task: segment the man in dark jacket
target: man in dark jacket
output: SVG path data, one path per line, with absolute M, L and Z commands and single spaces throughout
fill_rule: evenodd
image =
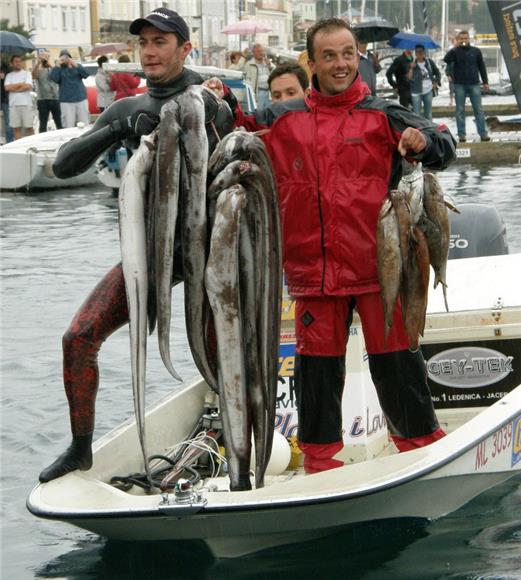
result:
M 482 141 L 490 141 L 487 131 L 485 117 L 482 107 L 480 76 L 483 83 L 483 91 L 488 92 L 489 88 L 486 68 L 481 51 L 476 47 L 470 45 L 469 32 L 461 31 L 457 37 L 458 45 L 447 53 L 444 58 L 450 71 L 449 82 L 453 80 L 456 110 L 456 117 L 458 137 L 460 142 L 466 142 L 465 100 L 469 96 L 476 121 L 477 129 Z
M 455 159 L 455 142 L 444 125 L 438 126 L 390 101 L 371 96 L 358 71 L 359 57 L 355 38 L 349 26 L 341 18 L 318 21 L 308 32 L 307 48 L 313 77 L 309 99 L 275 103 L 253 116 L 245 116 L 225 91 L 225 97 L 234 109 L 237 123 L 254 130 L 270 125 L 270 130 L 262 135 L 271 158 L 278 186 L 283 240 L 284 267 L 290 295 L 295 298 L 295 323 L 296 337 L 295 384 L 297 398 L 299 445 L 304 454 L 304 466 L 307 473 L 314 473 L 343 465 L 334 456 L 343 448 L 341 402 L 345 379 L 345 352 L 355 306 L 361 319 L 371 375 L 393 440 L 401 452 L 432 443 L 444 435 L 437 421 L 427 383 L 425 364 L 420 351 L 410 352 L 399 303 L 395 309 L 393 325 L 388 338 L 384 341 L 384 317 L 376 266 L 376 233 L 379 210 L 389 190 L 396 187 L 401 177 L 401 156 L 434 169 L 442 169 Z
M 161 108 L 168 100 L 186 89 L 190 85 L 201 84 L 203 80 L 200 75 L 184 68 L 184 62 L 192 47 L 187 24 L 177 13 L 165 8 L 158 8 L 145 17 L 132 22 L 129 29 L 131 34 L 139 35 L 140 58 L 149 91 L 145 94 L 116 101 L 101 114 L 92 128 L 76 139 L 69 141 L 60 148 L 52 170 L 59 177 L 69 177 L 84 172 L 101 153 L 122 139 L 128 148 L 136 149 L 141 136 L 149 133 L 158 125 Z M 68 449 L 40 474 L 40 482 L 49 481 L 77 469 L 86 470 L 92 466 L 91 444 L 94 427 L 94 408 L 98 382 L 97 354 L 104 340 L 129 320 L 122 267 L 119 263 L 105 275 L 80 308 L 63 338 L 63 369 L 64 383 L 69 405 L 72 436 L 72 442 Z M 215 146 L 217 139 L 213 126 L 223 136 L 231 129 L 232 118 L 229 112 L 223 118 L 223 109 L 212 108 L 213 99 L 208 101 L 206 109 L 210 150 Z M 175 272 L 176 279 L 182 278 L 182 272 Z
M 386 72 L 386 76 L 388 81 L 391 86 L 398 91 L 400 105 L 410 109 L 412 105 L 411 90 L 411 82 L 409 76 L 409 72 L 412 61 L 412 50 L 404 50 L 402 54 L 396 58 L 394 60 Z

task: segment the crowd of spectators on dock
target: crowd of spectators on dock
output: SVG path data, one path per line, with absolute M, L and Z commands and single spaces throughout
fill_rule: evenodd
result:
M 78 60 L 73 58 L 69 49 L 63 49 L 53 66 L 50 62 L 50 56 L 46 49 L 38 49 L 37 57 L 32 59 L 32 73 L 26 71 L 24 58 L 13 55 L 8 66 L 4 60 L 0 74 L 3 121 L 3 142 L 9 142 L 33 131 L 37 109 L 38 117 L 38 132 L 43 133 L 49 129 L 75 126 L 79 122 L 87 125 L 90 119 L 86 89 L 83 80 L 90 75 Z M 385 72 L 385 77 L 401 105 L 432 120 L 432 103 L 444 81 L 449 85 L 449 107 L 454 106 L 459 142 L 465 142 L 465 100 L 469 98 L 475 115 L 478 132 L 483 142 L 489 140 L 481 100 L 482 92 L 488 92 L 488 77 L 482 54 L 478 47 L 471 46 L 468 31 L 460 31 L 444 58 L 446 79 L 442 80 L 442 73 L 423 45 L 417 45 L 414 50 L 406 49 L 392 61 Z M 259 108 L 265 108 L 272 99 L 267 80 L 275 67 L 267 48 L 256 42 L 251 48 L 229 52 L 228 69 L 243 71 L 246 81 L 250 83 Z M 135 95 L 140 83 L 140 77 L 126 72 L 108 73 L 103 66 L 109 59 L 104 54 L 97 59 L 98 68 L 95 75 L 96 103 L 99 112 L 105 111 L 115 100 Z M 368 50 L 368 43 L 361 39 L 358 44 L 360 74 L 373 96 L 377 95 L 377 75 L 383 69 L 378 52 Z M 302 51 L 297 61 L 310 79 L 307 51 Z M 23 76 L 25 89 L 13 88 L 13 79 Z M 118 63 L 130 62 L 129 55 L 119 55 Z M 32 91 L 36 92 L 36 110 L 33 105 Z

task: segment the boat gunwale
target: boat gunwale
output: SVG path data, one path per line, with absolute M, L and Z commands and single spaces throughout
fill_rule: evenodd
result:
M 42 484 L 38 484 L 31 492 L 26 502 L 27 509 L 35 515 L 49 519 L 69 520 L 78 519 L 87 520 L 113 518 L 132 518 L 137 516 L 182 518 L 184 512 L 186 517 L 242 511 L 246 512 L 274 509 L 289 509 L 297 507 L 347 501 L 356 498 L 374 495 L 424 477 L 440 469 L 478 445 L 503 426 L 521 416 L 521 409 L 516 409 L 506 417 L 502 417 L 494 422 L 493 426 L 476 438 L 439 460 L 434 460 L 432 451 L 436 446 L 445 444 L 447 438 L 456 433 L 459 429 L 427 447 L 421 448 L 407 453 L 423 452 L 417 463 L 428 462 L 424 466 L 411 471 L 407 474 L 400 477 L 392 477 L 382 483 L 360 489 L 320 496 L 308 496 L 291 499 L 263 499 L 255 501 L 247 501 L 238 505 L 213 504 L 203 503 L 157 505 L 145 508 L 132 507 L 92 511 L 85 512 L 81 511 L 73 512 L 69 510 L 65 512 L 44 510 L 32 502 L 31 498 L 38 492 Z M 509 403 L 504 400 L 519 389 L 521 393 L 521 384 L 513 391 L 465 423 L 464 427 L 486 413 Z M 479 475 L 492 475 L 498 472 L 485 472 Z M 201 383 L 192 383 L 187 388 Z M 518 470 L 512 469 L 512 476 Z M 362 463 L 370 463 L 373 459 Z M 325 475 L 322 471 L 318 476 Z M 414 467 L 415 461 L 410 465 Z

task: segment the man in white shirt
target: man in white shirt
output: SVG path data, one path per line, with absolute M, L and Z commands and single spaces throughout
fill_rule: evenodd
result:
M 15 140 L 22 137 L 22 129 L 25 129 L 25 135 L 33 135 L 34 110 L 31 93 L 33 87 L 31 73 L 23 68 L 23 62 L 21 56 L 13 56 L 10 61 L 12 71 L 6 75 L 4 86 L 9 95 L 9 106 L 10 124 L 13 130 Z

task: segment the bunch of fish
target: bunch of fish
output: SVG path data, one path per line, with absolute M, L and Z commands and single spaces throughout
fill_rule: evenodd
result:
M 396 190 L 390 191 L 380 210 L 377 229 L 377 267 L 384 309 L 386 340 L 392 324 L 398 297 L 400 297 L 402 315 L 411 350 L 417 350 L 424 331 L 427 306 L 428 288 L 431 265 L 435 273 L 434 288 L 440 283 L 443 289 L 445 305 L 448 312 L 446 270 L 449 249 L 450 231 L 448 209 L 458 212 L 456 208 L 446 201 L 439 181 L 433 173 L 423 173 L 421 164 L 412 165 L 404 161 L 404 174 Z
M 231 490 L 252 489 L 249 476 L 252 432 L 256 451 L 255 485 L 261 488 L 272 445 L 275 413 L 282 276 L 282 268 L 277 195 L 271 165 L 262 141 L 255 135 L 242 132 L 229 133 L 216 147 L 210 159 L 205 110 L 208 100 L 218 100 L 213 93 L 194 85 L 162 106 L 160 126 L 152 135 L 142 138 L 140 146 L 127 165 L 120 190 L 120 239 L 130 321 L 132 377 L 136 418 L 145 466 L 148 471 L 144 421 L 144 398 L 146 371 L 147 314 L 151 331 L 156 320 L 160 353 L 165 366 L 175 378 L 180 379 L 171 361 L 169 340 L 171 312 L 171 291 L 180 258 L 185 286 L 185 313 L 188 339 L 196 366 L 210 387 L 219 393 Z M 228 106 L 220 101 L 215 106 Z

